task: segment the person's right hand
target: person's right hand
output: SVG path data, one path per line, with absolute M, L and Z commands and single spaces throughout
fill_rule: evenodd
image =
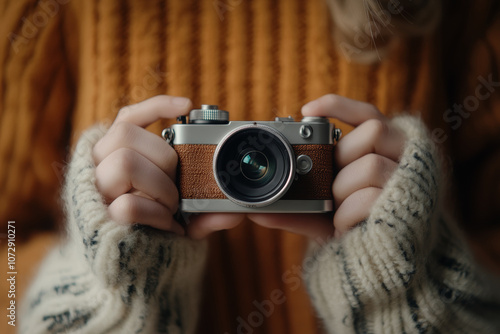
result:
M 162 138 L 144 129 L 147 126 L 162 118 L 173 118 L 185 114 L 191 109 L 192 103 L 188 98 L 161 95 L 121 109 L 112 125 L 104 137 L 95 144 L 93 151 L 93 156 L 96 166 L 96 186 L 108 205 L 108 211 L 111 219 L 121 224 L 141 224 L 182 235 L 186 233 L 183 228 L 173 217 L 178 208 L 179 195 L 175 182 L 178 158 L 173 148 Z M 205 214 L 195 217 L 189 234 L 194 238 L 200 239 L 217 230 L 235 227 L 243 218 L 242 214 Z
M 160 137 L 143 128 L 162 118 L 171 118 L 188 113 L 191 107 L 191 101 L 186 98 L 160 95 L 130 106 L 123 107 L 118 114 L 105 136 L 97 142 L 93 149 L 93 156 L 96 166 L 96 186 L 108 205 L 108 211 L 111 218 L 118 223 L 129 224 L 137 223 L 180 234 L 184 234 L 184 229 L 173 219 L 173 215 L 178 209 L 178 193 L 175 183 L 175 177 L 177 165 L 177 155 L 173 148 Z

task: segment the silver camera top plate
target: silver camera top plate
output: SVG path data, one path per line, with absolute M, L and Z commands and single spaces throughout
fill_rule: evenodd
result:
M 252 124 L 266 125 L 275 129 L 283 134 L 291 145 L 310 144 L 333 144 L 332 132 L 334 127 L 331 123 L 323 121 L 311 122 L 295 122 L 287 120 L 283 121 L 231 121 L 226 124 L 175 124 L 171 127 L 175 134 L 172 144 L 178 145 L 183 144 L 210 144 L 217 145 L 223 138 L 226 134 L 241 126 Z M 301 127 L 308 126 L 312 131 L 313 135 L 306 138 L 302 135 Z

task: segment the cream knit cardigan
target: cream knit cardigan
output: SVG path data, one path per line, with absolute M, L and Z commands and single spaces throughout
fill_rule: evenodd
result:
M 500 333 L 500 284 L 477 267 L 457 226 L 443 208 L 441 197 L 445 184 L 438 151 L 420 120 L 409 116 L 399 116 L 392 121 L 404 130 L 408 137 L 398 168 L 389 180 L 367 219 L 342 237 L 320 245 L 313 242 L 303 264 L 303 274 L 314 305 L 328 333 Z M 28 292 L 21 317 L 21 333 L 193 333 L 196 329 L 201 281 L 206 252 L 205 244 L 145 227 L 119 225 L 109 219 L 104 202 L 95 185 L 95 167 L 91 155 L 93 145 L 105 134 L 105 128 L 98 126 L 86 132 L 80 139 L 68 168 L 64 196 L 67 213 L 67 239 L 46 258 L 36 279 Z

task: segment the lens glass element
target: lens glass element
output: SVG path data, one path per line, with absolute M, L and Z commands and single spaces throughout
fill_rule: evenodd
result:
M 241 171 L 246 178 L 250 180 L 255 181 L 263 178 L 267 174 L 269 164 L 267 158 L 263 153 L 256 151 L 251 151 L 243 156 L 240 165 Z

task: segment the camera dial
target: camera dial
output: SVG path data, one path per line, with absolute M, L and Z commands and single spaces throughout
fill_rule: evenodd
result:
M 329 121 L 326 117 L 316 116 L 306 116 L 302 118 L 301 122 L 310 123 L 329 123 Z
M 224 110 L 219 110 L 217 105 L 209 105 L 205 104 L 201 105 L 201 109 L 194 109 L 190 111 L 189 116 L 189 124 L 225 124 L 229 123 L 229 113 Z

